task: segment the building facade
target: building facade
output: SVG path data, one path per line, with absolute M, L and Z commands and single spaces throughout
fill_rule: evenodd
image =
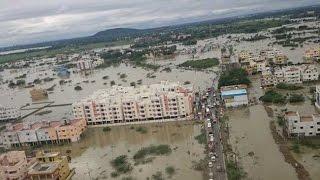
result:
M 285 125 L 284 129 L 288 137 L 301 137 L 316 136 L 320 136 L 320 115 L 318 114 L 308 115 L 304 116 L 300 116 L 298 112 L 297 112 L 290 111 L 285 113 Z
M 36 153 L 36 163 L 33 164 L 28 170 L 28 178 L 32 180 L 65 180 L 69 179 L 72 175 L 68 164 L 68 159 L 66 156 L 62 156 L 59 152 L 45 152 L 41 151 Z
M 145 85 L 136 88 L 134 87 L 130 87 L 114 86 L 108 89 L 99 90 L 89 97 L 77 102 L 73 103 L 73 113 L 75 118 L 82 118 L 86 119 L 88 125 L 95 125 L 125 123 L 124 124 L 160 120 L 182 120 L 191 118 L 193 113 L 194 92 L 192 86 L 183 86 L 178 83 L 171 83 L 164 81 L 159 84 Z
M 0 155 L 0 179 L 7 180 L 23 180 L 27 177 L 28 167 L 29 164 L 24 151 L 11 151 Z
M 231 86 L 224 86 L 220 88 L 221 93 L 221 97 L 225 105 L 225 107 L 235 107 L 248 105 L 249 102 L 248 99 L 247 89 L 246 91 L 247 86 L 245 85 L 235 85 Z
M 277 67 L 271 70 L 265 71 L 262 74 L 260 78 L 262 87 L 274 86 L 280 83 L 295 84 L 300 84 L 304 82 L 306 82 L 315 81 L 319 79 L 319 73 L 315 65 L 309 64 L 305 64 L 301 65 L 298 65 L 282 67 Z
M 21 117 L 21 114 L 18 108 L 14 107 L 5 107 L 0 105 L 0 121 L 6 121 L 13 120 L 17 119 Z
M 64 142 L 75 142 L 80 140 L 81 134 L 85 131 L 86 127 L 86 123 L 85 119 L 79 119 L 58 121 L 44 122 L 37 122 L 32 124 L 24 123 L 20 123 L 12 124 L 8 123 L 5 130 L 1 132 L 1 140 L 2 144 L 5 148 L 9 148 L 13 146 L 30 146 L 40 144 L 44 144 L 42 143 L 48 144 Z

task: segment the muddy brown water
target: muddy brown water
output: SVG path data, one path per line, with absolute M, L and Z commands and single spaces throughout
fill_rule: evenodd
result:
M 200 134 L 201 126 L 190 121 L 178 122 L 173 122 L 141 125 L 148 129 L 148 133 L 144 134 L 137 132 L 129 126 L 124 126 L 112 127 L 110 132 L 103 132 L 102 128 L 89 128 L 79 143 L 74 143 L 61 146 L 49 147 L 43 149 L 57 150 L 67 154 L 67 150 L 71 150 L 70 155 L 72 159 L 70 165 L 72 168 L 76 168 L 76 173 L 73 178 L 74 180 L 83 179 L 107 179 L 119 179 L 130 176 L 139 179 L 144 179 L 150 177 L 158 171 L 162 172 L 163 176 L 167 179 L 165 168 L 172 165 L 177 171 L 170 179 L 178 179 L 193 180 L 202 179 L 202 172 L 193 170 L 192 166 L 194 161 L 198 161 L 205 157 L 203 145 L 198 144 L 194 137 Z M 142 148 L 151 145 L 158 145 L 160 144 L 166 144 L 170 145 L 172 149 L 172 153 L 167 156 L 155 156 L 153 162 L 135 166 L 132 172 L 121 176 L 117 178 L 111 178 L 110 173 L 114 171 L 110 164 L 111 160 L 120 155 L 128 155 L 130 163 L 134 164 L 132 158 L 135 152 Z
M 240 159 L 240 163 L 248 174 L 247 175 L 247 179 L 258 180 L 268 180 L 272 179 L 291 180 L 297 179 L 295 171 L 293 167 L 285 162 L 283 156 L 274 141 L 269 128 L 269 121 L 271 120 L 267 115 L 263 106 L 261 105 L 257 105 L 246 108 L 226 112 L 230 119 L 230 141 L 235 152 L 239 154 Z M 254 156 L 249 156 L 248 152 L 254 152 Z

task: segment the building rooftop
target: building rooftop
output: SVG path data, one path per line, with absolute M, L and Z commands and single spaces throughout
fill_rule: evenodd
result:
M 300 121 L 301 122 L 312 122 L 313 121 L 313 117 L 311 115 L 309 116 L 301 116 Z
M 298 116 L 298 113 L 294 111 L 289 111 L 284 114 L 287 116 Z
M 29 174 L 33 175 L 38 174 L 51 174 L 53 173 L 58 169 L 59 165 L 57 162 L 42 163 L 38 162 L 36 163 L 32 166 L 29 169 L 28 175 Z
M 238 95 L 242 95 L 247 94 L 247 93 L 246 89 L 239 89 L 235 90 L 232 90 L 222 91 L 221 94 L 223 96 Z

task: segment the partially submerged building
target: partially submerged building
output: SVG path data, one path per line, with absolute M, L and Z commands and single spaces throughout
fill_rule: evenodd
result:
M 8 123 L 5 130 L 1 132 L 1 140 L 2 144 L 5 148 L 9 148 L 13 146 L 17 147 L 22 146 L 30 146 L 40 144 L 57 144 L 63 142 L 75 142 L 80 140 L 81 134 L 85 131 L 86 127 L 86 123 L 85 119 L 78 118 L 80 119 L 56 121 L 45 122 L 47 121 L 33 123 L 29 124 L 28 122 L 12 124 Z
M 284 131 L 288 137 L 301 137 L 316 136 L 320 136 L 320 114 L 306 115 L 299 116 L 301 115 L 297 112 L 290 111 L 286 112 L 284 117 L 285 121 Z
M 248 105 L 249 101 L 248 102 L 247 86 L 245 85 L 233 85 L 231 86 L 224 86 L 220 88 L 221 96 L 222 99 L 225 105 L 225 107 L 235 107 Z
M 0 122 L 2 121 L 6 121 L 13 120 L 17 119 L 21 117 L 21 113 L 19 109 L 16 107 L 7 107 L 0 105 Z
M 48 94 L 46 90 L 44 89 L 38 88 L 40 89 L 32 89 L 30 92 L 30 96 L 31 94 L 32 101 L 36 101 L 43 100 L 48 98 Z
M 145 85 L 137 87 L 130 87 L 114 86 L 108 89 L 97 90 L 94 94 L 73 104 L 73 113 L 75 118 L 82 118 L 86 119 L 88 125 L 117 124 L 123 123 L 125 124 L 172 120 L 182 120 L 191 119 L 193 116 L 194 91 L 192 86 L 183 86 L 178 83 L 171 83 L 164 81 L 159 84 Z

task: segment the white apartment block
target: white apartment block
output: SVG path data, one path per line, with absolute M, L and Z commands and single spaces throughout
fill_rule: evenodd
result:
M 0 121 L 14 120 L 20 117 L 21 115 L 20 110 L 19 112 L 18 108 L 14 107 L 5 107 L 0 105 Z
M 298 112 L 294 112 L 290 111 L 285 113 L 285 132 L 287 133 L 288 137 L 297 137 L 297 136 L 301 137 L 308 136 L 320 136 L 320 115 L 318 114 L 309 115 L 305 116 L 300 116 Z
M 100 57 L 87 54 L 88 55 L 79 56 L 81 57 L 75 58 L 77 59 L 76 64 L 77 69 L 80 71 L 85 70 L 89 70 L 94 68 L 102 64 L 103 64 L 103 60 Z
M 114 86 L 108 89 L 102 89 L 97 91 L 92 95 L 80 101 L 73 103 L 73 113 L 75 118 L 85 118 L 88 125 L 115 124 L 117 123 L 128 124 L 137 122 L 161 120 L 182 120 L 189 119 L 193 113 L 194 92 L 192 86 L 183 86 L 178 83 L 171 83 L 167 81 L 164 81 L 159 84 L 145 85 L 138 87 L 130 87 Z
M 319 79 L 319 73 L 315 65 L 308 64 L 308 65 L 302 64 L 304 65 L 300 65 L 281 67 L 283 68 L 277 67 L 272 70 L 274 71 L 264 71 L 261 76 L 261 86 L 263 87 L 272 86 L 276 85 L 280 83 L 295 84 L 299 84 L 304 82 L 315 81 Z

